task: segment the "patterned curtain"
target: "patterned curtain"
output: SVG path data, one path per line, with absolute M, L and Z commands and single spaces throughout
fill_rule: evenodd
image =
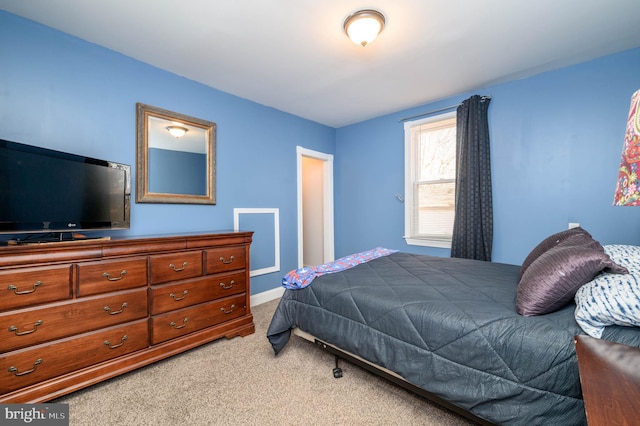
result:
M 491 261 L 493 230 L 493 219 L 490 150 L 488 118 L 489 97 L 475 95 L 461 103 L 457 110 L 457 141 L 456 156 L 457 160 L 456 177 L 455 212 L 451 252 L 452 257 Z

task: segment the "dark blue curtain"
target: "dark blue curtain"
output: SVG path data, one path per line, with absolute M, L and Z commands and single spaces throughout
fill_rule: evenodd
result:
M 460 104 L 457 109 L 457 137 L 456 157 L 457 161 L 456 176 L 455 215 L 452 240 L 451 257 L 491 261 L 493 230 L 493 219 L 489 130 L 488 121 L 488 109 L 490 101 L 489 97 L 475 95 Z

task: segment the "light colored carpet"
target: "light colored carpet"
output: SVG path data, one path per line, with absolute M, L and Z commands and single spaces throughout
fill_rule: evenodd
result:
M 242 338 L 222 339 L 53 401 L 69 404 L 70 426 L 104 424 L 117 425 L 249 425 L 473 425 L 474 423 L 436 406 L 354 365 L 341 361 L 344 376 L 338 380 L 333 377 L 334 357 L 311 343 L 294 336 L 283 351 L 276 358 L 266 337 L 266 331 L 278 301 L 272 301 L 252 308 L 256 329 L 256 334 Z

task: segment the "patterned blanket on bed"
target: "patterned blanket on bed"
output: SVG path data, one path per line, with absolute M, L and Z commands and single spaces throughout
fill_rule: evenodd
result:
M 291 271 L 282 279 L 282 287 L 289 289 L 300 289 L 308 286 L 315 278 L 326 274 L 338 272 L 346 270 L 358 265 L 380 257 L 389 255 L 398 251 L 379 247 L 377 248 L 343 257 L 335 261 L 321 265 L 301 268 Z

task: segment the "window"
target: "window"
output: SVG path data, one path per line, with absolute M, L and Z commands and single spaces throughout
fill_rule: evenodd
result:
M 456 112 L 449 113 L 405 123 L 405 237 L 407 244 L 450 248 L 455 214 L 456 130 Z

